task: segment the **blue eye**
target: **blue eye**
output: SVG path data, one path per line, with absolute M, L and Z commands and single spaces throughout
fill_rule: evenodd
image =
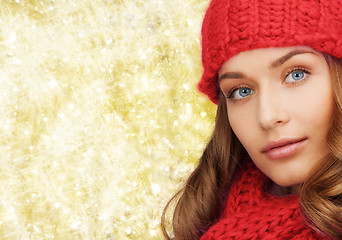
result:
M 294 82 L 302 80 L 307 77 L 308 72 L 303 70 L 295 70 L 291 72 L 286 76 L 285 81 L 288 82 Z
M 255 92 L 251 89 L 246 87 L 243 87 L 239 88 L 232 92 L 232 95 L 231 93 L 230 98 L 239 99 L 245 98 L 249 96 L 249 95 L 254 93 Z

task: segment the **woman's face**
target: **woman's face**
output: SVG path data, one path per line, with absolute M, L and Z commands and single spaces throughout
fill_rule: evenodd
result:
M 303 182 L 309 177 L 309 173 L 313 166 L 323 158 L 329 151 L 328 146 L 325 139 L 333 118 L 334 102 L 332 84 L 328 65 L 321 53 L 309 47 L 288 47 L 284 48 L 272 48 L 258 49 L 239 53 L 224 63 L 219 72 L 219 85 L 227 100 L 228 119 L 234 132 L 258 168 L 276 183 L 281 186 L 294 186 Z

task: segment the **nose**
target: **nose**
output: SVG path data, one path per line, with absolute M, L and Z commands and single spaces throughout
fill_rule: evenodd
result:
M 286 99 L 282 99 L 280 92 L 279 92 L 274 89 L 269 88 L 259 94 L 259 104 L 258 111 L 257 116 L 258 114 L 259 125 L 262 129 L 267 130 L 275 128 L 275 127 L 283 125 L 289 121 L 290 119 L 288 112 L 286 110 Z

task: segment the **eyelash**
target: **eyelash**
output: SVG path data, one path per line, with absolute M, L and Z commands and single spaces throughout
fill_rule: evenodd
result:
M 284 79 L 283 80 L 284 85 L 286 83 L 284 82 L 287 76 L 291 75 L 290 74 L 299 70 L 305 73 L 306 74 L 304 78 L 298 81 L 292 82 L 287 83 L 289 84 L 298 85 L 302 84 L 307 80 L 311 73 L 307 68 L 298 66 L 293 68 L 292 68 L 288 71 L 287 71 Z
M 300 85 L 306 82 L 306 81 L 309 77 L 311 73 L 307 68 L 299 66 L 296 66 L 287 71 L 284 78 L 283 79 L 283 84 Z M 232 97 L 235 92 L 241 88 L 251 88 L 247 85 L 244 84 L 240 85 L 239 85 L 231 89 L 228 93 L 226 97 L 226 99 L 234 102 L 241 101 L 245 101 L 248 97 L 248 96 L 244 98 L 238 99 L 233 99 L 233 97 Z M 291 82 L 286 83 L 285 81 L 288 76 L 292 73 L 299 70 L 305 73 L 306 74 L 302 80 Z
M 228 93 L 226 98 L 230 100 L 236 101 L 240 101 L 244 99 L 245 99 L 247 98 L 237 99 L 233 99 L 232 97 L 235 92 L 241 88 L 249 88 L 249 86 L 247 85 L 242 85 L 244 84 L 240 85 L 239 85 L 231 89 Z

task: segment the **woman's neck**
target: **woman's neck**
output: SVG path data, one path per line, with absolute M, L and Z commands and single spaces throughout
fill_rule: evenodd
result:
M 278 197 L 282 197 L 290 195 L 299 195 L 302 185 L 300 184 L 292 186 L 286 187 L 281 186 L 277 184 L 270 180 L 267 182 L 266 182 L 264 187 L 266 192 L 270 194 Z

